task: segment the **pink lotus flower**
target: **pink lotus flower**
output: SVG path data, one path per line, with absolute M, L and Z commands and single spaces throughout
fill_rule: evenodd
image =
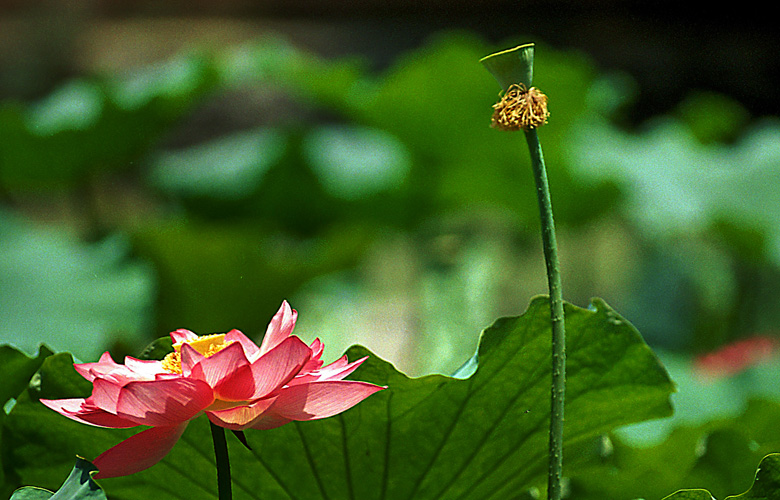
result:
M 170 333 L 175 350 L 160 361 L 148 361 L 127 357 L 124 364 L 115 363 L 107 351 L 96 363 L 74 364 L 76 370 L 94 385 L 91 397 L 40 401 L 48 407 L 75 421 L 99 427 L 128 428 L 143 425 L 152 427 L 125 440 L 101 454 L 93 462 L 100 472 L 96 477 L 103 478 L 128 475 L 148 468 L 160 461 L 172 448 L 184 431 L 189 421 L 204 412 L 212 423 L 231 430 L 270 429 L 290 422 L 320 419 L 341 413 L 383 388 L 366 382 L 342 380 L 359 366 L 366 358 L 349 363 L 346 356 L 326 366 L 321 359 L 323 344 L 317 339 L 309 346 L 292 333 L 298 313 L 285 301 L 271 321 L 259 347 L 237 329 L 224 334 L 200 336 L 183 329 Z

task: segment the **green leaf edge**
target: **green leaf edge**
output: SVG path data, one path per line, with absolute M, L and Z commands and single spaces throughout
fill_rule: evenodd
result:
M 28 500 L 41 499 L 64 500 L 107 500 L 107 497 L 102 489 L 94 480 L 92 476 L 99 471 L 90 461 L 77 456 L 75 465 L 68 477 L 57 492 L 51 492 L 45 489 L 33 486 L 26 486 L 15 490 L 9 500 Z
M 780 453 L 775 453 L 765 456 L 761 461 L 755 475 L 754 482 L 749 490 L 741 494 L 732 496 L 728 496 L 725 500 L 771 500 L 780 498 Z M 664 498 L 663 500 L 710 500 L 715 499 L 708 490 L 702 489 L 684 489 L 676 492 Z

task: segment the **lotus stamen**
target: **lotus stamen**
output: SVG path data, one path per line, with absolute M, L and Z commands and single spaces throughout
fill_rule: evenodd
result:
M 506 131 L 527 130 L 534 129 L 547 123 L 549 115 L 547 108 L 547 96 L 534 87 L 528 89 L 522 84 L 512 84 L 498 102 L 493 106 L 494 110 L 491 121 L 491 127 Z

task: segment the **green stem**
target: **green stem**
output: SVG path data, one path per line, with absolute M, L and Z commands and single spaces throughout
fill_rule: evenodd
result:
M 562 473 L 562 455 L 566 365 L 564 312 L 561 281 L 551 200 L 542 150 L 535 128 L 525 132 L 526 140 L 530 151 L 540 213 L 542 237 L 550 297 L 552 332 L 552 374 L 551 397 L 551 414 L 549 444 L 548 500 L 560 500 L 562 493 L 561 483 Z
M 551 202 L 545 166 L 541 146 L 535 129 L 529 129 L 525 134 L 531 157 L 540 212 L 543 247 L 546 265 L 550 297 L 552 332 L 552 370 L 548 484 L 548 500 L 561 500 L 562 456 L 566 363 L 564 313 L 561 280 Z M 505 93 L 514 84 L 522 84 L 529 90 L 532 86 L 533 75 L 534 43 L 522 45 L 486 56 L 480 60 L 486 68 L 496 79 Z
M 227 444 L 224 428 L 216 425 L 210 422 L 211 431 L 215 452 L 217 471 L 218 495 L 219 500 L 232 500 L 231 474 Z

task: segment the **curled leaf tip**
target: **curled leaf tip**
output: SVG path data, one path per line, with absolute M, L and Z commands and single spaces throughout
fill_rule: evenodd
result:
M 511 85 L 497 103 L 492 106 L 494 110 L 491 121 L 491 127 L 506 131 L 527 130 L 534 129 L 547 123 L 549 115 L 547 108 L 547 96 L 534 87 L 527 89 L 523 83 Z

